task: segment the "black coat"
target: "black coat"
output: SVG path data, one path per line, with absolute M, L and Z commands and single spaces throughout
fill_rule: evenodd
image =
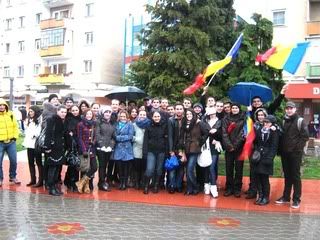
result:
M 165 122 L 156 123 L 152 121 L 152 124 L 145 129 L 143 144 L 143 156 L 146 157 L 148 152 L 159 153 L 163 153 L 167 151 L 168 138 L 168 134 L 167 125 Z
M 260 150 L 261 156 L 260 160 L 257 164 L 253 164 L 253 168 L 255 173 L 260 174 L 273 175 L 273 160 L 277 153 L 277 151 L 279 140 L 279 131 L 270 129 L 270 131 L 267 135 L 262 133 L 262 128 L 261 128 L 257 130 L 255 130 L 256 137 L 254 141 L 254 149 L 256 150 Z
M 115 144 L 115 132 L 116 128 L 115 127 L 111 122 L 112 121 L 107 121 L 106 119 L 102 118 L 98 120 L 96 124 L 96 137 L 97 147 L 101 148 L 102 147 L 109 147 L 114 148 Z
M 64 121 L 56 114 L 51 117 L 47 119 L 47 125 L 45 133 L 45 138 L 44 145 L 45 150 L 51 150 L 51 151 L 48 155 L 48 165 L 62 165 L 65 159 L 64 157 L 65 149 L 65 141 L 67 129 L 67 126 L 66 121 Z
M 75 116 L 71 114 L 67 114 L 66 121 L 67 128 L 66 145 L 66 149 L 71 150 L 72 146 L 72 142 L 74 139 L 74 143 L 78 146 L 77 141 L 77 126 L 80 121 L 81 121 L 81 117 L 79 116 Z M 69 134 L 72 133 L 72 135 Z M 78 147 L 77 148 L 78 150 Z

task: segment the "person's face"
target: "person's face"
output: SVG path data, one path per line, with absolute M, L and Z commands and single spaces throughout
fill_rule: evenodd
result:
M 180 117 L 183 115 L 184 111 L 184 110 L 183 106 L 179 105 L 178 104 L 175 108 L 175 114 Z
M 68 100 L 65 102 L 65 106 L 68 108 L 66 109 L 70 109 L 73 104 L 74 103 L 70 100 Z
M 127 122 L 127 117 L 125 113 L 121 113 L 119 117 L 120 121 L 123 122 Z
M 155 123 L 159 123 L 161 119 L 161 115 L 157 112 L 155 112 L 152 117 L 152 118 Z
M 146 111 L 140 111 L 138 117 L 139 120 L 143 120 L 146 119 L 147 116 Z
M 92 111 L 97 115 L 99 112 L 100 107 L 99 104 L 94 104 L 91 108 Z
M 265 114 L 261 111 L 260 110 L 257 114 L 257 119 L 260 123 L 261 122 L 264 120 L 265 116 Z
M 88 108 L 86 104 L 82 103 L 80 107 L 81 111 L 83 112 L 87 110 L 88 110 Z
M 152 102 L 152 106 L 154 109 L 158 109 L 160 107 L 160 103 L 159 100 L 153 100 Z
M 119 107 L 121 111 L 122 110 L 125 110 L 126 109 L 126 105 L 124 103 L 120 103 Z
M 136 109 L 132 109 L 130 114 L 131 116 L 131 118 L 135 119 L 137 117 L 138 113 Z
M 241 111 L 240 110 L 238 106 L 232 106 L 231 109 L 231 113 L 233 114 L 237 114 Z
M 73 116 L 79 116 L 79 112 L 80 112 L 78 107 L 74 106 L 71 108 L 71 114 L 72 112 Z
M 214 107 L 215 105 L 215 99 L 213 97 L 209 97 L 207 100 L 207 107 Z
M 117 100 L 112 100 L 111 105 L 112 111 L 114 112 L 118 112 L 119 108 L 119 101 Z
M 61 108 L 57 113 L 57 114 L 60 118 L 64 120 L 67 114 L 67 109 L 63 108 Z
M 265 128 L 269 129 L 272 125 L 272 123 L 268 121 L 264 121 L 263 124 L 264 128 Z
M 295 114 L 296 112 L 296 108 L 288 107 L 286 107 L 285 110 L 286 115 L 290 117 L 291 116 Z
M 192 112 L 188 111 L 186 113 L 186 117 L 188 121 L 191 121 L 193 117 L 193 116 Z
M 60 103 L 57 97 L 55 97 L 51 99 L 50 103 L 53 105 L 55 105 L 55 106 L 60 104 Z
M 106 110 L 103 115 L 104 119 L 109 120 L 111 118 L 111 114 L 112 114 L 111 110 Z
M 198 106 L 194 107 L 194 109 L 195 113 L 199 114 L 202 110 L 201 109 L 199 106 Z
M 216 111 L 219 113 L 223 112 L 224 108 L 223 103 L 219 102 L 217 102 L 216 105 Z
M 167 111 L 171 117 L 172 116 L 173 116 L 175 112 L 174 107 L 173 106 L 169 106 L 168 108 L 167 106 Z
M 184 100 L 183 103 L 184 108 L 186 109 L 191 108 L 191 104 L 192 105 L 190 100 Z
M 140 106 L 139 111 L 145 111 L 146 110 L 145 106 Z
M 93 118 L 93 112 L 92 111 L 88 111 L 85 116 L 86 119 L 88 120 L 92 120 Z
M 3 104 L 1 104 L 0 107 L 0 112 L 2 112 L 6 111 L 6 106 Z
M 163 99 L 162 101 L 161 99 L 161 108 L 165 110 L 166 108 L 167 110 L 168 104 L 169 104 L 167 99 Z
M 30 118 L 33 118 L 35 116 L 35 112 L 31 109 L 30 108 L 29 113 Z
M 254 108 L 258 108 L 262 106 L 263 103 L 262 102 L 260 98 L 254 98 L 252 101 L 252 105 Z
M 228 104 L 224 104 L 224 112 L 229 113 L 231 112 L 231 107 L 229 103 Z

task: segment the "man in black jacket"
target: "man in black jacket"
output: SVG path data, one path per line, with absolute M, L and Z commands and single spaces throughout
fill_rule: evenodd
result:
M 296 111 L 296 107 L 295 103 L 291 102 L 286 103 L 284 122 L 283 127 L 283 134 L 280 141 L 282 167 L 283 167 L 285 183 L 284 189 L 282 197 L 275 202 L 279 204 L 290 203 L 291 190 L 293 186 L 293 202 L 291 206 L 292 208 L 297 209 L 300 207 L 301 189 L 301 182 L 300 169 L 302 160 L 303 152 L 304 147 L 309 138 L 308 130 L 307 125 L 302 118 L 297 115 Z

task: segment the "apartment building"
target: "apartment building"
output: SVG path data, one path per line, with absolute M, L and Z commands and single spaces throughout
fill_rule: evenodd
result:
M 61 97 L 72 96 L 76 99 L 86 98 L 90 101 L 104 101 L 106 93 L 119 83 L 121 77 L 123 60 L 123 39 L 125 20 L 133 4 L 126 4 L 130 1 L 122 0 L 116 1 L 86 0 L 0 0 L 0 7 L 0 97 L 8 98 L 10 85 L 9 78 L 14 78 L 14 94 L 16 103 L 40 101 L 52 92 L 58 93 Z

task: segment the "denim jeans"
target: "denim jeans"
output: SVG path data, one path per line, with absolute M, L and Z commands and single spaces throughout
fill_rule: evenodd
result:
M 169 187 L 174 188 L 182 188 L 182 184 L 184 173 L 184 164 L 180 164 L 178 168 L 169 172 Z
M 159 177 L 162 175 L 165 153 L 158 153 L 148 152 L 147 157 L 147 164 L 145 174 L 146 177 L 150 178 L 154 176 L 155 175 Z
M 187 191 L 191 192 L 194 191 L 198 191 L 199 187 L 197 183 L 195 172 L 195 167 L 197 163 L 197 159 L 199 154 L 195 153 L 189 153 L 191 154 L 187 154 L 187 175 L 186 173 L 187 179 Z
M 16 142 L 14 141 L 13 141 L 9 143 L 0 143 L 0 180 L 3 180 L 3 175 L 2 163 L 3 161 L 5 151 L 8 155 L 10 163 L 9 172 L 9 178 L 12 179 L 16 178 L 17 160 Z
M 219 155 L 217 154 L 212 154 L 212 162 L 209 168 L 209 180 L 211 185 L 216 185 L 217 175 L 218 177 L 217 172 L 217 168 Z

